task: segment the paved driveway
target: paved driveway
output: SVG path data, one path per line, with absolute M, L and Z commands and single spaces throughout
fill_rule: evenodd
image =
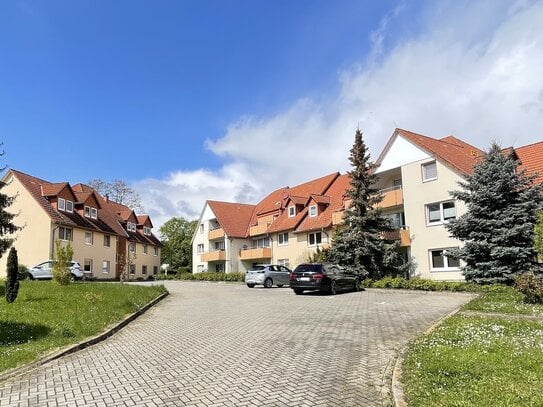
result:
M 287 288 L 248 288 L 243 285 L 189 282 L 168 282 L 170 296 L 106 341 L 38 368 L 26 374 L 0 383 L 0 406 L 163 406 L 389 406 L 390 373 L 396 352 L 411 338 L 469 299 L 469 295 L 457 294 L 370 290 L 333 296 L 309 295 L 296 296 Z

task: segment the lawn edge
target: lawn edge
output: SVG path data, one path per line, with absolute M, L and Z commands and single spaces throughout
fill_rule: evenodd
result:
M 98 343 L 106 339 L 114 334 L 144 313 L 153 306 L 168 296 L 169 292 L 166 291 L 133 313 L 127 316 L 119 322 L 114 324 L 100 334 L 87 338 L 82 341 L 72 345 L 68 345 L 60 350 L 55 351 L 37 359 L 37 360 L 9 370 L 0 374 L 0 383 L 5 381 L 10 378 L 24 374 L 34 369 L 59 358 L 76 352 Z
M 394 404 L 395 407 L 407 407 L 408 405 L 401 381 L 402 371 L 402 366 L 410 344 L 414 340 L 412 339 L 397 353 L 392 376 L 391 390 Z M 431 326 L 421 334 L 416 337 L 424 336 L 429 334 L 446 320 L 460 312 L 462 307 L 462 305 L 439 319 Z

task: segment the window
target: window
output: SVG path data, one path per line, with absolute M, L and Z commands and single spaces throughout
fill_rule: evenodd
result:
M 215 242 L 214 247 L 215 245 L 215 250 L 225 250 L 225 245 L 224 241 L 217 241 L 219 242 Z
M 129 231 L 136 232 L 136 224 L 131 222 L 127 222 L 127 230 Z
M 290 217 L 294 217 L 296 214 L 296 210 L 295 206 L 289 206 L 288 209 L 288 216 Z
M 65 211 L 66 207 L 65 205 L 66 203 L 65 199 L 61 198 L 58 198 L 58 203 L 57 205 L 59 210 Z
M 147 265 L 142 265 L 142 275 L 146 275 L 147 273 Z
M 85 232 L 85 244 L 90 245 L 94 244 L 93 243 L 93 232 Z
M 314 233 L 309 233 L 308 238 L 309 247 L 310 246 L 314 246 L 322 243 L 322 236 L 321 232 L 316 232 Z
M 202 223 L 199 225 L 199 229 L 201 234 L 204 233 L 204 224 Z
M 73 213 L 73 201 L 67 200 L 66 200 L 66 205 L 65 205 L 67 213 L 68 212 Z
M 104 235 L 104 239 L 103 243 L 104 247 L 110 247 L 110 235 Z
M 136 268 L 135 264 L 130 264 L 129 267 L 129 274 L 135 274 Z
M 202 272 L 204 271 L 204 265 L 198 265 L 197 268 L 197 272 L 201 273 Z
M 89 273 L 92 274 L 92 263 L 93 263 L 92 259 L 84 259 L 84 269 L 83 269 L 85 273 Z
M 148 247 L 147 244 L 144 244 L 142 248 L 142 253 L 146 255 L 147 255 L 148 251 Z
M 95 208 L 91 208 L 91 218 L 93 219 L 97 219 L 97 209 Z
M 427 219 L 427 224 L 441 224 L 449 221 L 456 218 L 455 201 L 447 201 L 445 202 L 434 203 L 426 205 Z
M 422 165 L 422 179 L 424 182 L 433 180 L 437 179 L 437 165 L 435 161 L 432 162 L 423 164 Z
M 146 226 L 144 226 L 143 229 L 144 235 L 146 235 L 150 236 L 152 234 L 151 230 L 152 229 Z
M 90 213 L 90 209 L 92 209 L 88 206 L 85 206 L 84 209 L 84 215 L 85 217 L 89 217 L 91 216 Z
M 198 244 L 197 247 L 197 253 L 200 254 L 204 252 L 204 244 Z
M 158 273 L 158 266 L 153 266 L 153 275 L 157 275 Z
M 405 226 L 404 212 L 396 212 L 398 213 L 393 213 L 385 215 L 384 216 L 388 218 L 393 228 L 398 229 L 404 226 Z
M 278 265 L 283 266 L 288 268 L 289 266 L 289 259 L 278 259 Z
M 132 242 L 130 243 L 129 244 L 129 251 L 133 253 L 137 252 L 136 251 L 136 243 Z
M 59 227 L 59 239 L 62 240 L 71 241 L 72 239 L 72 230 L 71 228 Z
M 270 239 L 267 237 L 263 238 L 253 239 L 253 248 L 257 248 L 270 247 Z
M 281 246 L 288 245 L 289 235 L 288 233 L 282 233 L 278 235 L 278 245 Z
M 107 274 L 110 272 L 110 261 L 106 260 L 103 261 L 102 269 L 102 273 Z
M 430 250 L 431 269 L 435 271 L 452 270 L 458 270 L 460 266 L 460 261 L 451 257 L 447 257 L 447 249 L 437 249 L 435 250 Z
M 225 272 L 225 267 L 224 263 L 219 263 L 215 265 L 215 270 L 217 273 L 221 272 Z
M 309 215 L 310 217 L 314 217 L 317 216 L 317 206 L 315 205 L 311 205 L 309 208 Z
M 393 182 L 393 188 L 398 188 L 402 187 L 402 179 L 394 179 Z
M 159 251 L 158 247 L 153 247 L 154 251 L 154 256 L 158 256 L 159 252 Z

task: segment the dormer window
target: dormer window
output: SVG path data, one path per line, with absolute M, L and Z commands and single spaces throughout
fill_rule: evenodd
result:
M 316 217 L 318 212 L 317 209 L 317 205 L 311 205 L 309 208 L 309 216 L 312 217 Z
M 288 209 L 288 216 L 290 217 L 294 217 L 296 214 L 296 210 L 295 206 L 289 206 Z
M 68 212 L 73 213 L 73 201 L 67 200 L 66 201 L 66 205 L 65 205 L 67 213 Z
M 84 208 L 84 215 L 85 217 L 89 217 L 93 219 L 97 219 L 97 209 L 92 207 L 86 206 Z
M 132 232 L 136 232 L 136 224 L 131 222 L 127 222 L 127 230 Z
M 152 228 L 148 227 L 144 226 L 143 229 L 144 236 L 145 235 L 150 236 L 152 234 L 151 229 Z
M 61 198 L 58 198 L 58 202 L 57 204 L 58 210 L 65 211 L 66 209 L 66 203 L 65 199 Z

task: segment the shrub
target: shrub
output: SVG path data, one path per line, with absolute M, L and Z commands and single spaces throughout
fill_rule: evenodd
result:
M 437 281 L 419 278 L 407 279 L 400 277 L 386 277 L 378 280 L 364 280 L 364 286 L 372 288 L 382 288 L 403 289 L 433 291 L 451 291 L 456 292 L 460 291 L 469 292 L 502 292 L 508 288 L 501 284 L 485 285 L 483 286 L 464 281 Z
M 532 272 L 525 272 L 515 278 L 515 288 L 521 292 L 524 296 L 524 302 L 529 303 L 543 303 L 543 279 L 541 275 L 536 275 Z
M 64 247 L 61 242 L 57 239 L 56 246 L 56 257 L 53 262 L 53 266 L 52 273 L 54 282 L 55 281 L 61 285 L 66 285 L 70 283 L 71 277 L 70 266 L 70 262 L 73 256 L 73 249 L 69 243 Z
M 18 275 L 18 260 L 16 248 L 12 247 L 9 253 L 7 263 L 7 275 L 5 291 L 5 296 L 8 303 L 14 302 L 17 297 L 19 288 Z
M 28 278 L 28 268 L 25 266 L 21 264 L 19 264 L 18 267 L 17 279 L 20 280 L 24 280 Z

